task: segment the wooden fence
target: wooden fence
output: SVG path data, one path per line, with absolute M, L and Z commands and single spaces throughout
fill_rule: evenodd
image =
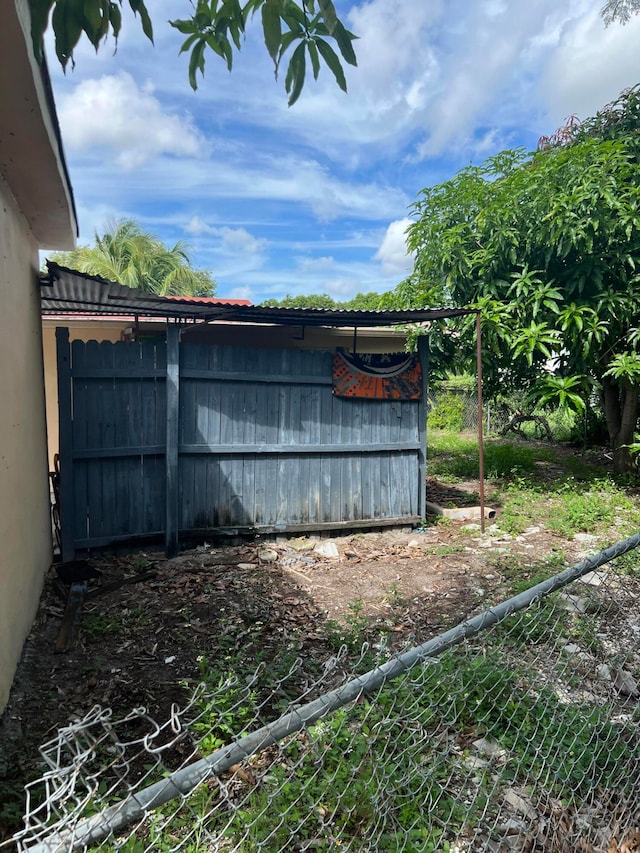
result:
M 124 343 L 69 341 L 68 329 L 56 329 L 60 416 L 60 502 L 63 559 L 71 559 L 78 551 L 144 537 L 164 537 L 168 553 L 177 553 L 179 537 L 187 534 L 300 532 L 416 523 L 424 514 L 426 392 L 419 401 L 345 399 L 332 395 L 332 353 L 306 350 L 275 350 L 179 343 L 179 325 L 167 325 L 167 341 Z

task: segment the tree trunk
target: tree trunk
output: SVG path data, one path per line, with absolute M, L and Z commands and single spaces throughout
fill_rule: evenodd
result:
M 614 471 L 619 474 L 635 470 L 635 461 L 628 448 L 633 441 L 638 417 L 638 387 L 626 380 L 621 383 L 616 382 L 606 376 L 602 381 L 603 385 L 602 397 L 609 436 L 613 453 Z

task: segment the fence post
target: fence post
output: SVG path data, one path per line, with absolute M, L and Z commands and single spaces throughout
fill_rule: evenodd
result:
M 179 515 L 179 480 L 178 459 L 179 405 L 179 358 L 180 324 L 167 322 L 166 411 L 166 495 L 165 534 L 165 552 L 168 559 L 177 556 L 179 549 L 178 537 Z
M 75 556 L 74 532 L 75 528 L 74 509 L 72 409 L 71 373 L 69 331 L 68 327 L 55 327 L 57 369 L 59 434 L 59 447 L 60 477 L 59 488 L 61 539 L 61 557 L 63 561 L 73 560 Z
M 429 354 L 429 340 L 428 335 L 420 335 L 418 339 L 418 355 L 422 372 L 422 384 L 418 416 L 418 436 L 420 445 L 418 461 L 418 473 L 419 477 L 418 488 L 418 514 L 422 520 L 426 517 L 426 472 L 427 450 L 427 406 L 428 384 Z

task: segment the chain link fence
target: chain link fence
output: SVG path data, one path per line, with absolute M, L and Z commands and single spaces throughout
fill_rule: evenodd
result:
M 459 431 L 476 431 L 478 427 L 478 402 L 476 392 L 465 389 L 442 389 L 429 392 L 427 402 L 429 424 L 432 428 Z M 483 427 L 487 435 L 500 435 L 509 422 L 513 414 L 508 408 L 485 400 L 483 406 Z
M 102 850 L 266 853 L 339 850 L 396 853 L 511 851 L 633 853 L 640 850 L 640 709 L 640 574 L 636 555 L 640 533 L 491 608 L 423 644 L 390 655 L 387 636 L 351 657 L 346 648 L 328 662 L 297 661 L 287 676 L 274 682 L 265 666 L 248 679 L 200 685 L 187 705 L 159 725 L 140 708 L 121 720 L 99 707 L 65 728 L 41 750 L 48 770 L 28 788 L 24 830 L 13 839 L 20 851 L 68 853 L 93 847 Z M 291 683 L 300 694 L 291 700 Z
M 527 406 L 522 406 L 519 400 L 506 401 L 483 400 L 483 429 L 486 436 L 498 436 L 508 434 L 519 437 L 551 440 L 565 440 L 584 433 L 584 425 L 575 414 L 558 411 L 547 413 L 539 411 L 533 411 Z M 478 400 L 475 390 L 451 388 L 443 388 L 429 392 L 427 401 L 428 415 L 428 424 L 431 428 L 455 431 L 478 431 Z

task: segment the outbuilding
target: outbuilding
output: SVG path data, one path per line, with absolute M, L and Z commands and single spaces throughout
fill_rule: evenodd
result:
M 421 334 L 416 353 L 405 352 L 406 324 L 426 330 L 425 325 L 469 310 L 354 311 L 274 308 L 154 296 L 51 264 L 42 282 L 43 316 L 89 315 L 127 318 L 120 342 L 70 340 L 68 324 L 56 329 L 60 427 L 60 505 L 63 559 L 90 548 L 163 536 L 168 553 L 176 553 L 181 539 L 229 534 L 289 534 L 416 525 L 425 515 L 426 411 L 428 372 L 427 336 Z

